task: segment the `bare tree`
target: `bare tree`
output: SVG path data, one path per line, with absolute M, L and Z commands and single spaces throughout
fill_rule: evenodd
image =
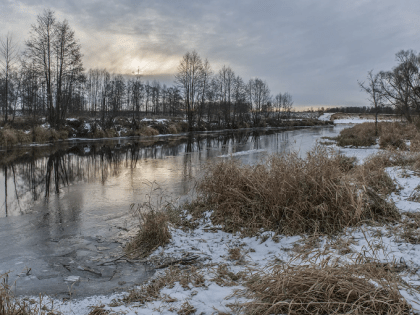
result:
M 187 52 L 183 57 L 178 68 L 178 72 L 175 76 L 176 84 L 182 89 L 186 113 L 189 126 L 189 129 L 192 130 L 194 123 L 194 115 L 196 108 L 196 106 L 200 85 L 201 76 L 203 67 L 203 63 L 200 57 L 196 51 L 191 52 Z
M 292 95 L 287 92 L 285 92 L 282 96 L 282 107 L 283 111 L 288 119 L 290 119 L 292 108 L 293 104 Z
M 392 71 L 380 72 L 381 84 L 381 90 L 383 95 L 387 102 L 394 106 L 396 108 L 404 115 L 408 122 L 412 122 L 411 112 L 414 110 L 418 112 L 420 111 L 420 75 L 419 71 L 420 63 L 420 57 L 416 55 L 413 51 L 401 51 L 396 54 L 396 58 L 399 63 Z
M 260 115 L 265 105 L 267 105 L 270 100 L 270 91 L 267 83 L 259 78 L 255 78 L 257 79 L 250 80 L 250 92 L 251 100 L 254 106 L 253 106 L 255 111 L 254 114 L 254 124 L 258 124 L 260 119 Z
M 205 106 L 206 99 L 208 94 L 209 86 L 212 74 L 212 70 L 209 62 L 206 58 L 201 69 L 201 76 L 200 74 L 201 80 L 200 98 L 199 115 L 199 119 L 198 117 L 199 122 L 201 121 Z
M 9 98 L 10 88 L 10 84 L 9 84 L 11 73 L 18 60 L 18 56 L 19 50 L 17 43 L 14 42 L 13 37 L 9 32 L 4 39 L 0 39 L 0 63 L 4 77 L 4 95 L 3 106 L 4 120 L 7 121 L 8 119 Z
M 381 73 L 373 74 L 373 70 L 369 70 L 367 77 L 367 82 L 358 82 L 361 89 L 368 94 L 368 99 L 371 104 L 375 110 L 375 135 L 378 136 L 378 112 L 380 108 L 384 105 L 385 98 L 382 92 L 381 85 Z
M 36 75 L 44 80 L 46 85 L 47 99 L 47 107 L 49 114 L 49 122 L 58 128 L 65 114 L 62 110 L 63 96 L 63 87 L 65 83 L 68 91 L 72 91 L 73 83 L 78 80 L 83 69 L 80 50 L 80 46 L 75 39 L 74 32 L 70 28 L 67 21 L 61 22 L 56 21 L 53 10 L 45 10 L 42 14 L 37 17 L 37 23 L 31 26 L 30 39 L 26 41 L 26 47 L 25 56 L 30 60 L 29 64 L 33 65 Z

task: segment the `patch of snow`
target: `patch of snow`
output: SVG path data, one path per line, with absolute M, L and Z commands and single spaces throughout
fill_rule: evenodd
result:
M 242 151 L 229 154 L 223 155 L 218 156 L 218 157 L 223 158 L 234 156 L 240 156 L 247 155 L 255 153 L 265 152 L 268 150 L 262 149 L 254 149 L 252 150 Z
M 332 115 L 336 113 L 326 113 L 322 114 L 319 118 L 318 116 L 318 120 L 323 121 L 330 121 Z
M 80 277 L 78 276 L 69 276 L 65 278 L 64 277 L 64 281 L 69 282 L 76 282 L 80 280 Z
M 354 117 L 352 118 L 335 119 L 334 122 L 336 124 L 359 124 L 369 122 L 375 122 L 375 120 L 373 119 L 364 119 L 357 117 Z M 378 118 L 378 122 L 393 122 L 396 121 L 391 119 L 389 120 L 379 120 Z

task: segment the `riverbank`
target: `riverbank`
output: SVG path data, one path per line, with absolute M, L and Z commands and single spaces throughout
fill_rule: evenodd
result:
M 45 122 L 45 118 L 39 118 L 35 119 L 18 117 L 15 121 L 7 124 L 0 128 L 0 147 L 6 148 L 18 145 L 30 144 L 56 143 L 63 140 L 72 139 L 96 139 L 126 137 L 147 137 L 149 136 L 177 134 L 188 132 L 189 128 L 187 122 L 180 118 L 144 118 L 140 120 L 135 120 L 125 117 L 118 117 L 107 123 L 102 123 L 100 119 L 86 118 L 67 118 L 60 129 L 52 128 L 49 124 Z M 255 126 L 251 123 L 246 123 L 233 126 L 227 126 L 220 122 L 204 122 L 193 128 L 193 132 L 224 130 L 228 129 L 237 130 L 250 128 L 281 127 L 288 128 L 329 125 L 333 123 L 303 116 L 303 118 L 284 119 L 280 120 L 274 119 L 268 119 L 260 122 Z

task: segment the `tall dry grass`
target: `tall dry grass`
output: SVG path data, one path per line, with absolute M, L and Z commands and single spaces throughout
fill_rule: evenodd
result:
M 151 207 L 151 203 L 144 203 L 143 205 L 139 205 L 136 211 L 136 215 L 139 219 L 140 222 L 139 227 L 139 231 L 135 237 L 129 242 L 125 248 L 126 253 L 133 257 L 143 258 L 147 256 L 160 246 L 163 246 L 170 242 L 171 238 L 171 234 L 169 228 L 169 217 L 166 212 L 159 210 L 157 211 Z
M 18 134 L 16 131 L 16 130 L 5 127 L 6 128 L 1 129 L 0 132 L 0 144 L 7 147 L 8 146 L 16 145 L 18 143 L 19 139 Z
M 40 297 L 40 303 L 35 305 L 30 305 L 27 301 L 15 298 L 12 292 L 11 287 L 7 284 L 8 274 L 0 275 L 0 315 L 35 315 L 55 314 L 54 312 L 48 312 L 47 309 L 43 310 L 42 300 Z
M 212 219 L 214 224 L 220 224 L 228 231 L 241 231 L 252 234 L 262 228 L 288 235 L 320 233 L 333 234 L 348 226 L 356 225 L 365 220 L 371 220 L 387 222 L 399 219 L 400 215 L 394 206 L 386 202 L 375 190 L 363 176 L 355 176 L 354 165 L 348 160 L 318 145 L 304 158 L 299 157 L 297 153 L 273 156 L 267 159 L 264 163 L 256 165 L 242 165 L 236 160 L 225 161 L 209 166 L 198 186 L 202 201 L 214 208 Z
M 336 137 L 337 145 L 342 146 L 370 146 L 376 143 L 375 131 L 375 127 L 374 123 L 361 123 L 363 124 L 358 124 L 350 128 L 343 129 L 340 133 L 338 137 Z
M 398 282 L 394 280 L 386 266 L 369 263 L 363 263 L 341 266 L 329 264 L 326 260 L 317 265 L 312 264 L 295 266 L 289 264 L 275 265 L 270 271 L 263 273 L 256 273 L 247 283 L 249 290 L 246 296 L 254 301 L 242 304 L 241 311 L 246 314 L 286 314 L 290 315 L 317 314 L 367 314 L 376 315 L 380 314 L 393 315 L 412 314 L 411 307 L 399 292 Z
M 406 141 L 408 140 L 412 140 L 414 144 L 413 149 L 420 149 L 420 133 L 415 124 L 402 123 L 398 122 L 378 122 L 378 130 L 379 144 L 381 148 L 386 149 L 390 148 L 394 149 L 407 150 L 408 148 Z M 354 125 L 353 127 L 342 130 L 339 135 L 334 139 L 337 141 L 337 145 L 342 146 L 353 146 L 357 147 L 362 146 L 368 146 L 376 144 L 376 140 L 375 123 L 371 122 Z

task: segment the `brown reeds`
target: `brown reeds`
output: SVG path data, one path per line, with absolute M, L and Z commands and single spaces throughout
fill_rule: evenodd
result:
M 159 133 L 155 128 L 151 127 L 142 127 L 139 132 L 140 135 L 143 136 L 152 136 L 159 135 Z
M 102 305 L 99 305 L 101 306 L 96 306 L 92 307 L 92 310 L 87 314 L 90 315 L 106 315 L 110 313 L 110 311 L 105 309 L 104 307 L 106 306 Z
M 389 315 L 412 314 L 411 307 L 401 295 L 397 287 L 397 283 L 390 278 L 388 269 L 384 265 L 372 264 L 357 264 L 340 266 L 330 265 L 324 261 L 318 266 L 313 264 L 296 266 L 287 264 L 274 266 L 268 273 L 258 273 L 247 282 L 248 290 L 247 297 L 254 300 L 243 304 L 241 310 L 246 314 L 286 314 L 290 315 L 315 314 L 385 314 Z
M 34 314 L 44 315 L 48 312 L 44 311 L 40 311 L 42 302 L 41 300 L 40 305 L 31 305 L 26 301 L 15 298 L 12 292 L 10 287 L 7 282 L 8 274 L 0 275 L 0 315 L 36 315 Z M 54 314 L 53 312 L 48 314 Z
M 401 123 L 397 122 L 378 122 L 378 134 L 376 134 L 375 123 L 371 122 L 364 123 L 355 125 L 353 127 L 342 130 L 338 136 L 334 138 L 339 146 L 353 146 L 357 147 L 374 145 L 376 142 L 376 138 L 379 137 L 379 144 L 381 148 L 386 149 L 390 148 L 393 149 L 407 150 L 408 148 L 406 141 L 411 139 L 414 144 L 412 147 L 414 151 L 418 146 L 420 137 L 420 133 L 414 124 Z
M 14 130 L 6 127 L 0 130 L 0 144 L 6 147 L 9 146 L 11 146 L 17 144 L 19 139 L 18 136 L 17 132 Z
M 374 123 L 361 123 L 363 124 L 358 124 L 350 128 L 344 129 L 341 131 L 338 137 L 336 137 L 337 145 L 342 146 L 370 146 L 376 143 L 375 131 L 375 127 Z
M 366 184 L 349 175 L 349 170 L 353 167 L 347 159 L 344 163 L 342 157 L 318 146 L 306 155 L 306 159 L 300 157 L 295 153 L 273 156 L 262 164 L 254 165 L 242 165 L 236 160 L 230 160 L 209 166 L 203 178 L 199 184 L 198 189 L 204 202 L 213 206 L 214 210 L 212 217 L 213 223 L 222 225 L 226 231 L 241 231 L 248 234 L 253 234 L 262 228 L 288 235 L 321 233 L 326 234 L 333 234 L 348 226 L 356 225 L 365 220 L 371 220 L 387 222 L 400 218 L 398 211 L 379 196 L 377 192 Z
M 146 203 L 139 206 L 136 212 L 139 219 L 140 220 L 139 231 L 132 241 L 130 241 L 125 248 L 127 253 L 134 257 L 146 257 L 152 252 L 160 246 L 163 246 L 170 242 L 171 238 L 171 234 L 169 230 L 169 217 L 164 211 L 156 210 L 150 207 L 150 203 Z

